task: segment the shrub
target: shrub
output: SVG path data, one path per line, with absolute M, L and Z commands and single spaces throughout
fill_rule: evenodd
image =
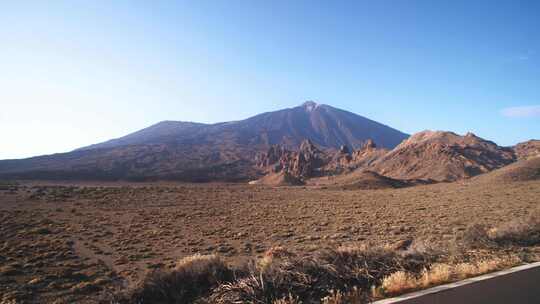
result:
M 212 289 L 224 282 L 228 282 L 232 280 L 234 276 L 233 270 L 220 258 L 214 255 L 197 255 L 185 258 L 179 261 L 174 270 L 170 271 L 157 270 L 149 274 L 142 283 L 127 295 L 120 303 L 164 303 L 162 304 L 191 303 L 201 297 L 208 295 Z
M 487 226 L 479 224 L 474 224 L 467 229 L 464 233 L 462 238 L 465 246 L 472 248 L 476 248 L 489 247 L 494 245 L 488 235 L 488 230 Z
M 518 221 L 516 220 L 506 223 L 496 228 L 494 228 L 488 231 L 488 237 L 496 243 L 500 245 L 509 245 L 532 246 L 540 244 L 540 215 L 533 215 L 526 219 Z
M 361 298 L 361 291 L 367 292 L 372 285 L 379 284 L 382 279 L 390 274 L 400 270 L 411 272 L 416 272 L 425 267 L 426 262 L 430 260 L 419 253 L 411 254 L 401 254 L 395 251 L 379 248 L 369 249 L 353 247 L 334 249 L 326 249 L 310 255 L 302 256 L 290 253 L 282 248 L 270 250 L 251 270 L 248 276 L 227 284 L 222 284 L 212 293 L 210 302 L 221 304 L 244 303 L 284 303 L 285 299 L 290 302 L 300 301 L 304 303 L 320 302 L 329 303 L 353 303 Z M 295 296 L 294 301 L 290 299 L 291 294 Z
M 519 221 L 515 220 L 510 222 L 505 223 L 497 227 L 489 228 L 487 226 L 477 224 L 470 227 L 466 230 L 463 236 L 463 240 L 466 246 L 473 248 L 491 247 L 500 246 L 532 246 L 540 244 L 540 215 L 534 215 Z

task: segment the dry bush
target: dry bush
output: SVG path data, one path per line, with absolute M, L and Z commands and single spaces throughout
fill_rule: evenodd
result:
M 540 244 L 540 215 L 533 215 L 526 219 L 522 220 L 515 220 L 493 228 L 488 228 L 487 226 L 477 224 L 470 227 L 466 231 L 463 236 L 464 243 L 467 247 L 474 248 L 505 246 L 532 246 Z
M 540 215 L 534 215 L 524 220 L 515 220 L 492 229 L 488 231 L 488 237 L 496 243 L 500 245 L 534 246 L 540 244 Z
M 124 303 L 161 303 L 165 304 L 170 303 L 192 303 L 197 299 L 202 297 L 208 295 L 211 290 L 223 282 L 229 282 L 234 278 L 232 269 L 220 258 L 214 255 L 196 255 L 180 260 L 173 271 L 164 271 L 160 270 L 150 273 L 143 282 L 122 299 L 117 302 Z
M 335 249 L 325 249 L 311 255 L 303 256 L 293 254 L 281 248 L 270 250 L 256 266 L 251 269 L 250 275 L 230 283 L 221 285 L 212 293 L 210 302 L 221 304 L 244 303 L 271 303 L 282 300 L 292 294 L 296 296 L 295 301 L 300 301 L 304 303 L 319 302 L 323 299 L 329 303 L 347 302 L 360 297 L 359 291 L 368 291 L 372 285 L 379 284 L 382 279 L 394 272 L 401 270 L 412 272 L 417 272 L 425 267 L 430 259 L 418 253 L 401 254 L 395 251 L 380 248 L 370 249 L 351 247 Z
M 495 245 L 492 240 L 488 236 L 488 227 L 484 225 L 479 224 L 475 224 L 471 226 L 463 233 L 462 240 L 465 246 L 469 248 L 475 248 L 490 247 Z
M 205 256 L 197 255 L 180 260 L 173 270 L 153 272 L 120 303 L 205 303 L 211 304 L 262 303 L 283 304 L 320 303 L 328 304 L 367 303 L 369 299 L 393 295 L 449 282 L 516 265 L 520 261 L 515 256 L 481 261 L 475 263 L 443 264 L 435 262 L 441 257 L 431 252 L 425 252 L 425 246 L 416 246 L 404 251 L 396 251 L 388 248 L 346 247 L 335 249 L 323 249 L 312 253 L 298 254 L 281 247 L 271 248 L 261 259 L 252 261 L 241 268 L 231 268 L 215 255 Z M 489 230 L 485 230 L 486 237 Z

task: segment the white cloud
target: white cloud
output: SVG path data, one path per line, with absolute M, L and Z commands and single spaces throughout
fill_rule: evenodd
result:
M 540 105 L 533 105 L 529 106 L 522 106 L 505 108 L 501 110 L 501 114 L 504 116 L 514 118 L 535 117 L 540 117 Z

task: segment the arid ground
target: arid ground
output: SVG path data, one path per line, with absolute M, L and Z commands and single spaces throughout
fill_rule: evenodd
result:
M 0 303 L 93 303 L 105 299 L 118 288 L 134 284 L 152 269 L 173 267 L 180 258 L 197 253 L 217 253 L 233 263 L 262 254 L 270 247 L 278 245 L 304 252 L 327 246 L 366 244 L 383 245 L 410 239 L 438 248 L 449 247 L 467 227 L 477 223 L 493 226 L 518 219 L 540 211 L 540 181 L 504 183 L 481 183 L 470 181 L 446 183 L 398 189 L 376 190 L 348 190 L 307 187 L 285 187 L 277 188 L 231 184 L 177 184 L 173 183 L 135 184 L 50 183 L 26 182 L 2 186 L 0 193 Z M 526 250 L 539 250 L 535 247 Z

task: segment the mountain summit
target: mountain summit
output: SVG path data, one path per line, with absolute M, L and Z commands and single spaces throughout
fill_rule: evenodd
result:
M 394 148 L 409 135 L 356 114 L 311 101 L 307 101 L 299 106 L 282 110 L 260 114 L 244 120 L 212 124 L 202 124 L 190 122 L 165 121 L 120 138 L 83 148 L 82 150 L 138 144 L 159 143 L 182 143 L 186 141 L 193 143 L 205 141 L 218 145 L 225 141 L 235 143 L 261 146 L 265 149 L 271 145 L 278 144 L 283 145 L 290 149 L 297 149 L 304 139 L 308 139 L 320 147 L 336 149 L 343 145 L 353 148 L 359 148 L 368 140 L 372 140 L 379 146 L 387 148 Z
M 258 174 L 254 168 L 256 156 L 273 145 L 278 144 L 292 150 L 298 150 L 302 142 L 306 139 L 323 149 L 336 150 L 343 146 L 358 149 L 371 140 L 379 147 L 392 149 L 409 136 L 405 133 L 356 114 L 312 101 L 307 101 L 299 106 L 272 112 L 263 113 L 244 120 L 211 124 L 175 121 L 163 121 L 149 127 L 119 138 L 81 148 L 71 152 L 30 158 L 21 160 L 10 160 L 0 161 L 0 177 L 44 179 L 56 178 L 61 179 L 172 179 L 190 181 L 229 180 L 241 180 L 253 178 Z

